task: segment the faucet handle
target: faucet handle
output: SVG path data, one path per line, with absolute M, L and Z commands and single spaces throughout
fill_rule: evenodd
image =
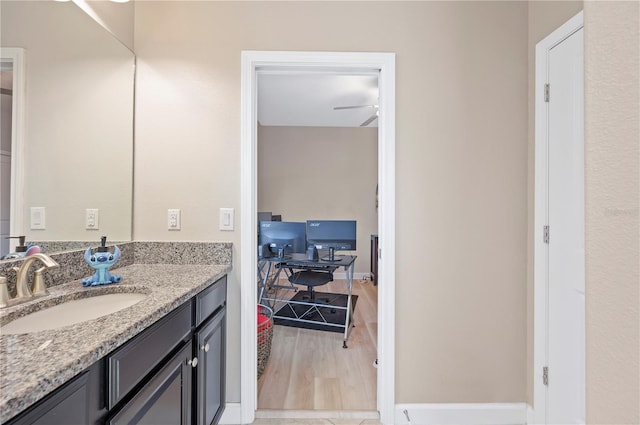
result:
M 4 276 L 0 276 L 0 308 L 6 307 L 10 298 L 8 291 L 7 282 L 7 278 Z
M 44 282 L 43 273 L 48 267 L 43 267 L 36 270 L 35 269 L 34 276 L 33 288 L 32 292 L 34 296 L 45 295 L 49 293 Z

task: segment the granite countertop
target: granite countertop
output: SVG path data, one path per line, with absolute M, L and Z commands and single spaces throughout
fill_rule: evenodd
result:
M 122 276 L 122 281 L 116 284 L 84 288 L 79 280 L 48 288 L 49 295 L 0 311 L 0 324 L 10 321 L 19 311 L 32 310 L 34 304 L 46 302 L 53 304 L 80 297 L 91 290 L 96 294 L 118 292 L 141 292 L 149 295 L 135 305 L 100 318 L 57 329 L 17 335 L 0 335 L 0 424 L 21 412 L 139 333 L 231 270 L 230 265 L 202 265 L 134 264 L 111 271 Z

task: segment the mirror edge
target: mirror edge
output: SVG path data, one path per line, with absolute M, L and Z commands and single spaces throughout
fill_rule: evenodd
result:
M 12 151 L 11 158 L 11 181 L 15 183 L 11 184 L 10 197 L 10 218 L 9 236 L 19 236 L 23 234 L 23 206 L 22 197 L 17 195 L 24 192 L 24 122 L 25 110 L 24 101 L 26 93 L 25 78 L 25 68 L 26 56 L 25 49 L 13 47 L 1 47 L 0 56 L 1 61 L 10 60 L 12 63 L 13 80 L 12 85 L 12 114 L 11 147 Z M 13 252 L 18 241 L 11 239 L 9 252 Z

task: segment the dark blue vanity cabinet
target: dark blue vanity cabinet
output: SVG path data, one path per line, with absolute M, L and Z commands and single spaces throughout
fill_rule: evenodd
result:
M 193 339 L 194 343 L 194 355 L 198 360 L 194 376 L 194 402 L 195 407 L 194 416 L 194 423 L 198 425 L 209 425 L 218 423 L 223 412 L 225 404 L 226 339 L 226 276 L 224 284 L 212 286 L 203 291 L 195 297 L 195 330 Z
M 138 391 L 134 392 L 133 397 L 120 408 L 115 410 L 115 414 L 106 422 L 110 425 L 121 425 L 132 424 L 149 425 L 172 424 L 192 424 L 192 399 L 191 394 L 193 373 L 191 364 L 192 342 L 185 343 L 178 352 L 163 364 L 161 369 L 151 376 L 150 380 Z
M 30 408 L 8 422 L 7 425 L 60 425 L 93 424 L 102 423 L 106 414 L 105 404 L 101 400 L 104 368 L 102 362 L 97 362 Z
M 38 403 L 9 422 L 10 425 L 40 424 L 45 425 L 103 424 L 116 425 L 124 424 L 173 425 L 210 425 L 218 423 L 224 409 L 225 391 L 226 307 L 226 275 L 213 284 L 105 357 Z
M 197 367 L 197 360 L 192 359 L 192 302 L 187 302 L 170 313 L 157 323 L 110 354 L 106 356 L 107 404 L 110 413 L 107 425 L 142 424 L 155 425 L 166 424 L 191 424 L 192 400 L 191 394 L 192 384 L 192 365 Z

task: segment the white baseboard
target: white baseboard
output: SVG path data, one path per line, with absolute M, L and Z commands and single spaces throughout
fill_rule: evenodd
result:
M 370 280 L 370 273 L 355 273 L 354 271 L 353 279 L 354 281 L 361 280 Z M 346 279 L 346 273 L 344 272 L 335 272 L 333 273 L 334 279 Z
M 242 414 L 241 403 L 231 403 L 227 402 L 223 413 L 220 420 L 219 424 L 230 425 L 242 425 Z
M 527 420 L 527 403 L 474 403 L 468 404 L 448 403 L 440 404 L 396 404 L 394 425 L 525 425 Z
M 529 425 L 541 423 L 544 423 L 544 421 L 541 422 L 537 420 L 537 415 L 535 410 L 531 405 L 527 403 L 527 424 Z

